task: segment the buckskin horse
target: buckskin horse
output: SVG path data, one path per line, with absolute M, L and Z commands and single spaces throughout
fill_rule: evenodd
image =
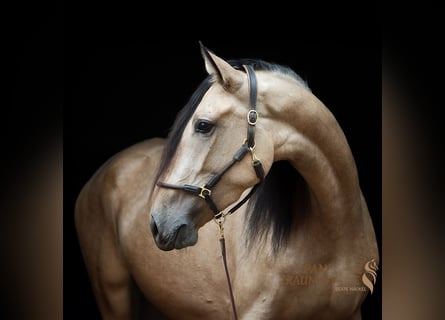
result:
M 80 247 L 99 309 L 104 319 L 341 319 L 361 319 L 361 306 L 375 283 L 379 261 L 379 253 L 373 225 L 359 181 L 357 168 L 345 135 L 331 112 L 311 91 L 305 82 L 291 68 L 257 59 L 224 60 L 201 44 L 201 52 L 208 74 L 179 113 L 166 139 L 152 138 L 131 146 L 115 155 L 102 165 L 81 190 L 76 202 L 75 221 Z

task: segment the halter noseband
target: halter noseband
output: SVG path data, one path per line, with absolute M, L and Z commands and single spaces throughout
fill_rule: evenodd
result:
M 191 193 L 204 199 L 214 214 L 216 220 L 228 214 L 231 214 L 240 208 L 253 194 L 259 185 L 264 179 L 265 173 L 261 162 L 256 156 L 254 151 L 255 147 L 255 128 L 258 118 L 258 114 L 256 110 L 257 86 L 256 77 L 253 68 L 249 65 L 243 65 L 248 77 L 249 100 L 250 108 L 247 114 L 247 121 L 248 125 L 247 132 L 247 138 L 234 155 L 231 161 L 221 170 L 210 178 L 207 183 L 201 186 L 192 185 L 190 184 L 178 185 L 166 183 L 160 181 L 156 183 L 158 187 L 181 190 Z M 252 156 L 252 165 L 257 176 L 260 180 L 243 199 L 230 209 L 228 213 L 224 214 L 217 206 L 211 196 L 213 187 L 218 183 L 223 175 L 235 164 L 241 161 L 248 152 L 250 152 Z

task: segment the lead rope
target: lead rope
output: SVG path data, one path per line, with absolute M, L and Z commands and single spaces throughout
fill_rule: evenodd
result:
M 226 251 L 224 233 L 224 226 L 226 214 L 225 214 L 221 212 L 219 216 L 214 218 L 215 221 L 219 227 L 219 230 L 221 250 L 223 261 L 224 266 L 228 284 L 231 302 L 233 312 L 235 320 L 238 320 L 237 312 L 235 303 L 234 298 L 229 271 L 228 268 L 226 256 Z

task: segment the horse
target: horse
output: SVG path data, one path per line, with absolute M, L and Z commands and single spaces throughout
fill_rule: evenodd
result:
M 334 115 L 313 93 L 305 81 L 289 67 L 259 59 L 223 59 L 200 43 L 200 49 L 207 75 L 178 114 L 166 138 L 154 137 L 132 145 L 109 158 L 85 184 L 77 197 L 75 209 L 75 224 L 80 247 L 97 304 L 103 319 L 331 319 L 361 319 L 361 306 L 373 289 L 379 266 L 379 253 L 373 223 L 360 184 L 356 165 L 345 135 Z

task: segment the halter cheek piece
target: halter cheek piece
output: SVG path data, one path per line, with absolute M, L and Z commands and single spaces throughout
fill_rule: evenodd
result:
M 248 125 L 247 132 L 247 138 L 242 145 L 234 155 L 231 161 L 221 170 L 210 178 L 208 182 L 201 186 L 192 185 L 190 184 L 178 185 L 166 183 L 160 181 L 156 183 L 158 187 L 181 190 L 191 193 L 204 199 L 214 214 L 215 219 L 223 218 L 226 214 L 231 214 L 240 208 L 253 194 L 259 185 L 264 179 L 265 173 L 261 162 L 256 156 L 254 151 L 255 147 L 255 128 L 258 118 L 258 114 L 256 110 L 257 86 L 256 76 L 252 67 L 248 65 L 243 65 L 244 68 L 248 76 L 249 96 L 250 109 L 247 114 L 247 121 Z M 213 187 L 218 183 L 223 175 L 235 164 L 241 161 L 249 151 L 252 156 L 252 165 L 256 174 L 260 181 L 253 187 L 249 193 L 225 214 L 217 206 L 211 196 Z

